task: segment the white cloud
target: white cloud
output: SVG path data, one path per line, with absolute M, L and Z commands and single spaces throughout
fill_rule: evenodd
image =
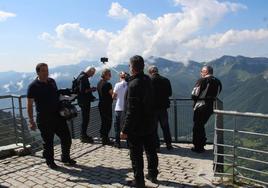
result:
M 16 14 L 9 12 L 0 11 L 0 22 L 6 21 L 8 18 L 12 17 L 16 17 Z
M 109 16 L 114 18 L 121 19 L 128 19 L 132 17 L 132 13 L 128 10 L 122 7 L 119 3 L 115 2 L 114 1 L 111 5 L 110 9 L 108 13 Z
M 108 56 L 110 65 L 114 65 L 120 63 L 128 61 L 129 57 L 139 54 L 147 58 L 151 56 L 159 56 L 175 60 L 186 61 L 190 59 L 197 60 L 210 60 L 225 54 L 232 55 L 238 55 L 238 54 L 251 56 L 258 55 L 267 54 L 268 44 L 267 29 L 247 30 L 232 30 L 231 28 L 226 32 L 202 36 L 202 30 L 212 27 L 219 23 L 224 16 L 231 12 L 235 12 L 242 9 L 248 8 L 242 4 L 232 3 L 227 1 L 207 0 L 174 0 L 174 2 L 182 7 L 181 11 L 173 13 L 168 13 L 153 19 L 142 13 L 135 15 L 118 3 L 112 3 L 111 7 L 109 11 L 109 16 L 120 18 L 127 18 L 127 23 L 120 31 L 113 33 L 103 30 L 93 30 L 81 27 L 78 23 L 68 23 L 59 25 L 55 30 L 55 34 L 43 33 L 40 38 L 52 44 L 55 48 L 64 49 L 65 51 L 58 54 L 50 54 L 42 58 L 58 64 L 65 64 L 78 62 L 84 59 L 91 60 L 96 60 L 103 56 Z M 253 45 L 256 49 L 252 50 Z M 259 45 L 259 49 L 255 47 Z
M 48 76 L 56 80 L 57 78 L 61 77 L 61 73 L 60 72 L 56 72 L 51 74 Z
M 230 30 L 224 33 L 212 35 L 207 37 L 201 37 L 193 39 L 190 40 L 183 44 L 186 46 L 193 49 L 204 48 L 212 48 L 210 49 L 218 48 L 226 46 L 230 46 L 242 43 L 254 42 L 266 40 L 268 39 L 268 29 L 261 29 L 257 30 Z

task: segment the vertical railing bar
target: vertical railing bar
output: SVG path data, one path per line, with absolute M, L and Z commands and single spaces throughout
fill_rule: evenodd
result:
M 234 124 L 233 139 L 233 183 L 237 182 L 235 181 L 236 177 L 236 171 L 235 173 L 236 166 L 236 162 L 237 158 L 236 153 L 236 146 L 237 148 L 236 144 L 236 140 L 237 124 L 237 116 L 234 116 Z
M 178 132 L 178 128 L 177 125 L 178 127 L 177 116 L 177 102 L 175 98 L 174 103 L 174 127 L 175 135 L 174 133 L 175 137 L 175 142 L 178 142 L 178 135 L 177 130 Z
M 26 144 L 25 143 L 26 141 L 25 136 L 25 132 L 23 123 L 23 119 L 22 104 L 22 99 L 20 95 L 18 99 L 19 99 L 19 111 L 20 119 L 21 127 L 23 142 L 23 148 L 26 149 Z
M 13 120 L 13 124 L 15 133 L 16 145 L 18 144 L 18 134 L 16 120 L 15 114 L 15 110 L 14 99 L 12 95 L 11 97 L 12 102 L 12 106 Z

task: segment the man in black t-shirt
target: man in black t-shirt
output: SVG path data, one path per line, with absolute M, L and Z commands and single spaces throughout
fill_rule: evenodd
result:
M 102 139 L 102 144 L 105 145 L 111 145 L 113 144 L 110 140 L 108 136 L 111 128 L 112 120 L 112 105 L 113 101 L 112 97 L 113 91 L 111 83 L 108 82 L 109 79 L 110 81 L 111 76 L 111 72 L 109 69 L 105 69 L 102 73 L 101 77 L 102 77 L 97 86 L 97 88 L 99 96 L 99 102 L 98 107 L 100 112 L 101 120 L 101 124 L 100 135 Z
M 56 83 L 53 79 L 48 77 L 48 66 L 44 63 L 39 63 L 36 67 L 37 78 L 28 86 L 27 97 L 27 109 L 29 120 L 29 126 L 31 130 L 36 130 L 36 125 L 40 130 L 43 141 L 43 155 L 49 168 L 54 169 L 58 168 L 54 161 L 54 156 L 53 141 L 55 133 L 60 139 L 61 141 L 62 156 L 61 157 L 62 162 L 73 166 L 77 162 L 70 158 L 71 137 L 66 123 L 66 120 L 61 117 L 59 113 L 59 109 L 60 105 L 58 91 Z M 35 103 L 37 116 L 36 119 L 36 123 L 35 122 L 33 116 L 33 103 Z
M 94 142 L 92 137 L 87 135 L 87 130 L 90 118 L 90 114 L 91 102 L 95 98 L 92 93 L 92 92 L 96 91 L 96 88 L 95 87 L 91 87 L 89 82 L 88 78 L 92 77 L 95 73 L 95 71 L 96 71 L 94 67 L 88 67 L 84 70 L 86 71 L 82 71 L 77 78 L 79 87 L 78 95 L 77 100 L 78 98 L 78 104 L 81 109 L 82 116 L 81 131 L 81 136 L 80 138 L 81 142 L 88 143 L 92 143 Z
M 192 94 L 192 98 L 194 101 L 193 109 L 194 111 L 193 122 L 194 120 L 193 133 L 193 143 L 194 147 L 191 150 L 198 153 L 201 153 L 205 151 L 204 147 L 206 144 L 206 139 L 207 141 L 205 130 L 205 125 L 213 113 L 213 104 L 222 89 L 222 85 L 220 81 L 215 77 L 213 75 L 213 68 L 210 66 L 204 66 L 201 71 L 201 77 L 196 83 L 193 89 Z

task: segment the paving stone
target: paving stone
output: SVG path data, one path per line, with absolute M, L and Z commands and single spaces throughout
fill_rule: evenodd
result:
M 82 143 L 78 140 L 73 140 L 72 149 L 71 148 L 72 157 L 77 161 L 77 165 L 73 167 L 63 165 L 59 160 L 61 153 L 60 145 L 55 146 L 55 162 L 61 167 L 57 170 L 52 170 L 47 167 L 44 159 L 41 159 L 42 155 L 42 151 L 38 152 L 34 156 L 14 157 L 5 159 L 0 162 L 0 168 L 5 170 L 0 170 L 0 185 L 7 184 L 4 186 L 8 186 L 23 185 L 29 187 L 62 187 L 66 188 L 71 187 L 81 188 L 86 187 L 126 187 L 126 180 L 133 179 L 133 173 L 131 167 L 131 163 L 129 155 L 129 150 L 124 148 L 120 149 L 108 146 L 103 146 L 97 143 L 89 144 Z M 146 185 L 153 187 L 176 187 L 204 185 L 208 182 L 199 177 L 197 173 L 203 173 L 203 171 L 210 171 L 206 174 L 206 178 L 212 178 L 209 174 L 213 174 L 212 168 L 208 168 L 212 164 L 212 160 L 199 158 L 189 150 L 189 144 L 174 144 L 175 149 L 170 152 L 166 151 L 165 148 L 160 149 L 162 153 L 158 154 L 159 158 L 159 174 L 158 178 L 160 184 L 154 184 L 146 180 Z M 144 154 L 144 166 L 145 175 L 147 172 L 147 161 Z M 204 163 L 206 165 L 204 170 L 199 170 L 205 167 L 199 165 Z

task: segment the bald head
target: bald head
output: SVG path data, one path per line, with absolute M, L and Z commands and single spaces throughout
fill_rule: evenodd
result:
M 158 68 L 157 67 L 153 65 L 154 66 L 150 66 L 148 69 L 148 73 L 151 75 L 158 74 Z

